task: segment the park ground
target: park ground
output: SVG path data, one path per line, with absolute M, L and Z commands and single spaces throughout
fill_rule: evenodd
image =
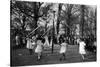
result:
M 96 60 L 96 53 L 90 52 L 91 51 L 86 51 L 87 53 L 85 57 L 85 60 L 83 61 L 81 56 L 78 52 L 78 45 L 68 45 L 68 47 L 66 53 L 66 60 L 60 61 L 59 58 L 60 60 L 60 56 L 59 52 L 60 46 L 54 46 L 54 51 L 52 54 L 51 49 L 52 48 L 49 48 L 45 47 L 43 53 L 42 52 L 42 57 L 40 61 L 37 60 L 37 54 L 34 53 L 34 49 L 33 52 L 33 53 L 34 54 L 30 55 L 28 49 L 24 48 L 26 47 L 22 48 L 16 49 L 11 50 L 11 66 L 25 66 L 29 65 L 27 66 L 32 65 L 37 65 L 52 64 L 56 64 L 67 63 L 71 63 L 86 62 L 95 62 Z

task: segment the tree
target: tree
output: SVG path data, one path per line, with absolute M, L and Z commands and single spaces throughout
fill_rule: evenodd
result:
M 22 1 L 18 1 L 12 2 L 11 0 L 11 16 L 15 15 L 15 16 L 19 16 L 16 18 L 19 18 L 21 22 L 22 31 L 26 31 L 25 30 L 28 24 L 30 26 L 28 27 L 33 27 L 33 29 L 37 28 L 38 26 L 37 21 L 38 23 L 39 18 L 47 15 L 49 8 L 50 5 L 49 5 L 42 7 L 41 6 L 45 3 L 41 2 L 32 2 Z M 32 23 L 27 23 L 27 20 L 30 22 Z M 44 8 L 43 9 L 43 10 L 40 9 Z M 11 17 L 11 18 L 12 18 L 13 17 Z M 31 31 L 30 30 L 30 32 L 31 32 Z M 36 32 L 35 33 L 36 35 Z
M 85 10 L 84 12 L 85 6 L 83 5 L 81 5 L 81 27 L 82 37 L 83 37 L 84 25 L 85 19 L 84 21 L 84 16 Z
M 69 36 L 70 38 L 71 32 L 71 25 L 75 24 L 71 22 L 75 21 L 73 20 L 79 19 L 80 14 L 79 10 L 80 12 L 79 5 L 68 4 L 64 4 L 65 8 L 66 9 L 62 11 L 63 15 L 62 13 L 62 18 L 61 19 L 65 21 L 63 24 L 64 26 L 65 24 L 65 32 L 66 36 Z
M 59 32 L 59 26 L 61 19 L 60 21 L 60 17 L 62 6 L 61 2 L 58 6 L 58 16 L 57 21 L 57 25 L 56 30 L 57 28 L 57 35 Z
M 89 36 L 93 35 L 96 36 L 93 34 L 95 26 L 96 22 L 95 24 L 95 17 L 96 19 L 95 14 L 95 10 L 94 9 L 96 8 L 94 8 L 89 5 L 81 5 L 81 24 L 80 22 L 81 28 L 81 33 L 82 31 L 81 35 L 87 37 L 85 36 Z

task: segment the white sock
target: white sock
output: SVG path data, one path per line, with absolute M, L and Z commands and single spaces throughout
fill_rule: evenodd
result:
M 38 59 L 40 59 L 40 56 L 38 56 Z
M 84 60 L 84 57 L 85 56 L 81 55 L 83 60 Z

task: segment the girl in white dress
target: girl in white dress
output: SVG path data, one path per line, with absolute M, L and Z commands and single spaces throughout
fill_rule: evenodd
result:
M 36 37 L 34 36 L 33 35 L 31 43 L 33 48 L 33 50 L 35 50 L 36 44 Z
M 36 45 L 37 43 L 37 46 L 35 50 L 35 53 L 39 54 L 38 55 L 38 60 L 42 59 L 41 58 L 42 53 L 43 49 L 43 45 L 42 40 L 38 39 Z
M 63 60 L 67 59 L 64 57 L 66 57 L 65 53 L 66 53 L 67 46 L 68 44 L 63 40 L 61 44 L 60 53 L 61 55 L 60 62 L 63 58 Z
M 80 40 L 79 43 L 79 54 L 81 54 L 83 61 L 84 59 L 84 55 L 86 54 L 85 47 L 86 45 L 84 41 Z

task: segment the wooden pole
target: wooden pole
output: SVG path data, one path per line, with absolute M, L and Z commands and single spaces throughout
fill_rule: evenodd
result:
M 27 35 L 28 36 L 32 33 L 33 33 L 41 26 L 39 26 Z
M 54 46 L 54 32 L 55 34 L 54 29 L 54 19 L 53 20 L 53 32 L 52 39 L 53 37 L 52 46 L 52 52 L 53 54 Z M 53 11 L 54 15 L 54 17 L 55 19 L 55 11 Z

